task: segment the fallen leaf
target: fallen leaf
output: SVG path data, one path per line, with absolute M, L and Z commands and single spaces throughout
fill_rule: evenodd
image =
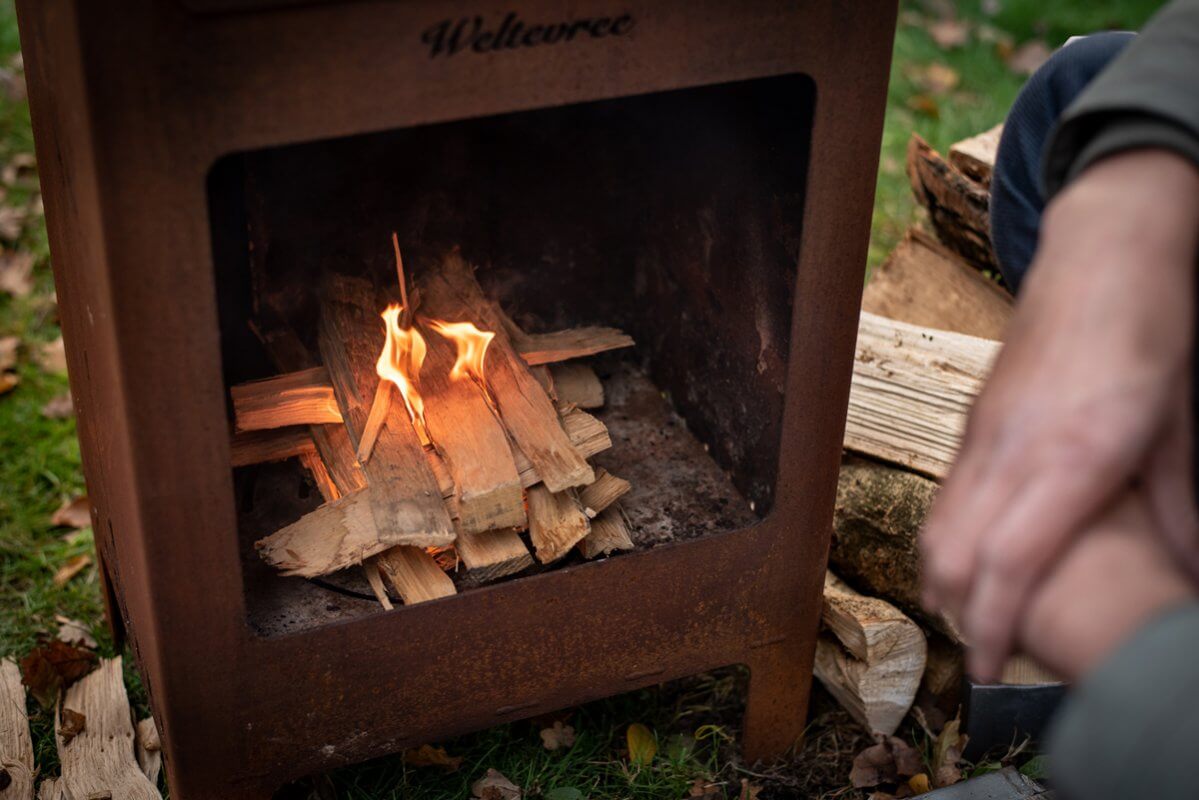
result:
M 80 554 L 69 559 L 58 569 L 53 577 L 53 582 L 56 587 L 62 587 L 93 562 L 90 555 L 86 554 Z
M 55 373 L 66 373 L 67 367 L 65 351 L 61 335 L 54 341 L 41 345 L 36 351 L 34 359 L 44 371 Z
M 630 760 L 634 764 L 642 765 L 649 764 L 657 753 L 657 744 L 653 733 L 644 725 L 640 723 L 634 723 L 629 725 L 626 733 L 626 737 Z
M 573 746 L 575 741 L 575 733 L 572 726 L 565 725 L 560 721 L 555 721 L 552 727 L 545 728 L 540 731 L 540 736 L 546 749 L 551 751 L 555 751 L 561 748 L 569 748 Z
M 60 615 L 56 615 L 55 619 L 59 624 L 57 639 L 68 644 L 74 644 L 91 649 L 98 647 L 98 643 L 92 635 L 89 628 L 82 622 Z
M 56 396 L 43 405 L 41 412 L 44 417 L 52 419 L 67 419 L 74 415 L 73 399 L 69 391 L 61 395 Z
M 934 743 L 931 765 L 932 769 L 932 783 L 937 788 L 942 788 L 959 782 L 962 778 L 961 770 L 957 766 L 969 738 L 960 732 L 960 718 L 956 718 L 946 723 Z
M 757 800 L 762 788 L 759 784 L 752 783 L 747 778 L 741 778 L 741 791 L 738 800 Z
M 34 262 L 33 254 L 22 252 L 4 251 L 0 256 L 0 291 L 16 297 L 24 297 L 29 295 L 33 288 L 32 273 Z
M 944 18 L 932 23 L 926 30 L 937 45 L 943 49 L 950 49 L 964 46 L 969 41 L 969 26 L 965 21 L 953 18 Z
M 912 791 L 917 795 L 926 793 L 932 790 L 929 778 L 927 774 L 923 772 L 913 776 L 908 780 L 907 784 Z
M 1042 65 L 1047 61 L 1052 54 L 1052 50 L 1047 43 L 1041 40 L 1032 40 L 1015 49 L 1006 60 L 1008 68 L 1013 72 L 1019 75 L 1030 76 Z
M 911 96 L 907 99 L 906 104 L 909 108 L 933 119 L 939 119 L 939 105 L 934 98 L 926 94 L 917 94 Z
M 36 161 L 33 153 L 16 153 L 0 171 L 0 182 L 9 187 L 18 186 L 25 188 L 31 188 L 37 185 L 36 172 Z
M 55 639 L 47 642 L 31 651 L 22 661 L 20 665 L 24 684 L 43 707 L 52 708 L 57 698 L 59 690 L 67 688 L 77 680 L 92 671 L 97 662 L 97 655 L 89 650 L 80 648 Z
M 28 213 L 27 209 L 21 207 L 4 205 L 0 207 L 0 238 L 13 243 L 21 236 Z
M 463 761 L 463 757 L 450 757 L 444 748 L 425 744 L 417 748 L 406 751 L 404 755 L 404 762 L 416 767 L 436 766 L 443 768 L 447 772 L 457 771 Z
M 60 720 L 61 719 L 58 733 L 61 738 L 64 745 L 69 743 L 74 737 L 84 731 L 86 724 L 86 715 L 69 708 L 63 707 L 61 710 Z
M 713 782 L 709 779 L 705 778 L 695 778 L 689 788 L 689 793 L 688 797 L 700 800 L 724 800 L 725 794 L 721 788 L 722 784 Z
M 472 796 L 481 800 L 520 800 L 522 795 L 521 789 L 496 770 L 488 769 L 485 775 L 471 786 Z
M 912 76 L 914 81 L 925 91 L 935 95 L 942 95 L 956 88 L 960 82 L 960 74 L 950 66 L 937 62 L 933 62 L 921 68 L 914 70 Z
M 854 759 L 849 780 L 855 788 L 869 788 L 885 784 L 892 784 L 920 773 L 924 769 L 919 753 L 900 738 L 892 736 L 882 740 L 860 752 Z
M 91 524 L 90 503 L 87 495 L 81 495 L 64 502 L 51 518 L 51 525 L 79 529 L 88 528 Z
M 15 69 L 0 68 L 0 88 L 7 99 L 12 102 L 23 102 L 27 97 L 27 91 L 23 71 Z
M 17 352 L 20 345 L 20 339 L 15 336 L 8 336 L 4 337 L 0 337 L 0 370 L 8 370 L 14 368 L 17 362 Z

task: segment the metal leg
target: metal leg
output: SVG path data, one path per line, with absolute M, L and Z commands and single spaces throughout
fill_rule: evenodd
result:
M 742 746 L 744 759 L 748 763 L 774 760 L 784 755 L 799 743 L 805 726 L 811 679 L 812 652 L 809 646 L 807 656 L 781 644 L 759 650 L 749 662 L 750 676 Z

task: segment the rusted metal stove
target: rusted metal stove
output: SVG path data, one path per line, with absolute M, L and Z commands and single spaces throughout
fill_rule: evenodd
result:
M 159 723 L 174 798 L 264 797 L 286 780 L 414 745 L 735 663 L 751 672 L 743 746 L 748 760 L 775 756 L 794 744 L 804 724 L 867 240 L 895 11 L 893 3 L 516 2 L 196 0 L 127 3 L 120 13 L 82 0 L 17 2 L 58 293 L 95 526 L 114 622 L 131 641 Z M 609 383 L 609 408 L 596 412 L 618 445 L 596 462 L 640 478 L 628 504 L 635 548 L 601 561 L 568 556 L 554 565 L 422 603 L 384 610 L 356 577 L 283 578 L 257 555 L 254 540 L 321 504 L 296 462 L 234 468 L 229 388 L 278 371 L 280 357 L 255 336 L 266 283 L 309 356 L 321 323 L 312 310 L 319 290 L 335 273 L 377 278 L 391 270 L 390 232 L 398 232 L 414 273 L 451 248 L 476 265 L 484 291 L 526 327 L 616 324 L 638 343 L 598 362 Z

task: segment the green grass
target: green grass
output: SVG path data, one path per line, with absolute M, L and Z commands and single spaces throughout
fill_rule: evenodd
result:
M 760 798 L 821 796 L 830 792 L 849 799 L 861 794 L 837 792 L 845 786 L 847 759 L 861 746 L 861 734 L 818 693 L 809 741 L 796 759 L 753 774 L 737 763 L 731 741 L 736 735 L 745 676 L 733 671 L 590 704 L 569 713 L 579 739 L 567 752 L 549 752 L 542 747 L 535 722 L 510 724 L 445 743 L 450 754 L 465 759 L 460 770 L 448 773 L 434 767 L 413 767 L 397 756 L 342 770 L 285 791 L 284 796 L 358 799 L 467 797 L 470 784 L 491 767 L 525 788 L 527 795 L 569 799 L 574 788 L 584 797 L 675 800 L 684 796 L 695 779 L 714 782 L 730 797 L 738 797 L 743 779 L 766 787 Z M 36 255 L 36 290 L 27 298 L 0 297 L 0 336 L 17 335 L 25 344 L 18 369 L 20 386 L 0 399 L 0 655 L 22 657 L 41 636 L 53 635 L 57 613 L 95 625 L 103 655 L 114 654 L 102 624 L 102 606 L 94 567 L 59 589 L 50 580 L 57 568 L 70 557 L 91 551 L 91 532 L 70 533 L 49 525 L 50 516 L 63 500 L 84 491 L 73 420 L 48 420 L 39 409 L 66 389 L 65 377 L 44 373 L 30 358 L 33 347 L 59 336 L 44 225 L 33 219 L 15 247 Z M 870 249 L 870 264 L 879 263 L 918 216 L 903 172 L 904 152 L 911 132 L 919 132 L 938 150 L 1000 122 L 1024 80 L 1009 70 L 994 43 L 981 41 L 980 23 L 1009 35 L 1015 45 L 1039 37 L 1055 47 L 1069 35 L 1103 28 L 1139 28 L 1158 3 L 1129 0 L 1053 3 L 1042 0 L 1002 0 L 994 17 L 984 15 L 980 0 L 958 4 L 958 13 L 973 25 L 969 43 L 958 49 L 943 51 L 926 32 L 924 20 L 934 13 L 918 3 L 905 2 L 895 44 Z M 32 147 L 28 107 L 0 94 L 0 165 Z M 632 768 L 624 751 L 624 732 L 631 721 L 649 725 L 659 738 L 659 755 L 647 767 Z M 947 65 L 960 76 L 959 86 L 922 104 L 912 102 L 920 95 L 919 72 L 933 62 Z M 57 773 L 50 714 L 30 705 L 39 764 L 45 774 Z M 0 0 L 0 66 L 7 65 L 19 48 L 12 0 Z M 24 205 L 29 192 L 12 188 L 0 203 Z M 144 714 L 144 702 L 139 682 L 130 668 L 131 695 Z

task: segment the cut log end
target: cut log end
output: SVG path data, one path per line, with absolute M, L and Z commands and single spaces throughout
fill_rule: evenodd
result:
M 530 536 L 535 548 L 537 559 L 542 563 L 551 563 L 563 557 L 591 531 L 591 524 L 581 508 L 576 495 L 569 491 L 553 493 L 544 485 L 531 487 L 527 492 Z
M 456 591 L 453 582 L 426 551 L 418 547 L 403 546 L 393 548 L 380 555 L 377 560 L 380 570 L 396 590 L 407 606 L 454 595 Z

